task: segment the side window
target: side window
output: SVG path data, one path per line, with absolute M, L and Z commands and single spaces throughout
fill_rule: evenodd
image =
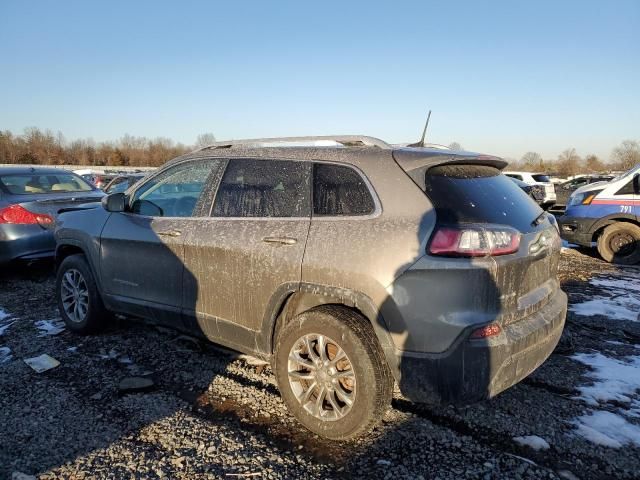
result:
M 523 181 L 523 179 L 522 175 L 514 174 L 505 174 L 508 176 L 512 178 L 514 178 L 518 180 Z
M 307 162 L 242 159 L 232 159 L 229 163 L 217 192 L 212 213 L 213 217 L 310 217 L 310 166 Z
M 180 217 L 187 217 L 192 216 L 211 171 L 219 162 L 212 160 L 207 161 L 189 162 L 169 169 L 150 179 L 135 191 L 130 201 L 130 210 L 134 213 L 149 216 Z
M 614 194 L 617 195 L 632 195 L 635 193 L 634 190 L 634 178 L 632 178 L 621 188 Z
M 349 167 L 330 164 L 319 164 L 314 164 L 313 201 L 313 209 L 314 215 L 323 216 L 347 216 L 368 215 L 373 213 L 375 209 L 375 203 L 367 186 L 360 174 Z

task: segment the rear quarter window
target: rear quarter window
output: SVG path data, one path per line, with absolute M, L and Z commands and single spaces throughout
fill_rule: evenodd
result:
M 542 212 L 539 206 L 519 187 L 494 167 L 471 165 L 442 165 L 427 170 L 425 177 L 426 193 L 434 205 L 438 223 L 449 225 L 476 223 L 487 223 L 510 226 L 524 233 L 536 230 L 532 223 Z
M 313 212 L 315 216 L 354 216 L 369 215 L 375 212 L 375 202 L 362 176 L 350 167 L 330 164 L 314 164 L 313 195 Z

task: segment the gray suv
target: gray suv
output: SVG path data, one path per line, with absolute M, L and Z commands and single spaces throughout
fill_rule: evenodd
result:
M 364 433 L 380 420 L 390 403 L 395 383 L 405 397 L 415 402 L 468 403 L 492 397 L 529 375 L 551 354 L 563 331 L 567 302 L 556 277 L 561 242 L 554 218 L 540 209 L 523 191 L 500 172 L 507 162 L 492 156 L 423 148 L 395 148 L 378 139 L 361 136 L 342 136 L 250 140 L 218 143 L 174 160 L 127 191 L 104 197 L 101 208 L 89 207 L 61 214 L 57 227 L 57 300 L 68 329 L 86 334 L 105 326 L 112 312 L 154 320 L 271 362 L 284 402 L 302 424 L 320 436 L 344 440 Z

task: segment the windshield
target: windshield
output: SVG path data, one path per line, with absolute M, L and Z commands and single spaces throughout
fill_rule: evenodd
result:
M 89 192 L 94 189 L 87 182 L 77 175 L 70 173 L 54 173 L 38 174 L 31 173 L 27 174 L 12 174 L 0 176 L 0 186 L 10 194 L 17 195 L 47 194 L 56 193 L 79 192 Z
M 612 181 L 616 181 L 623 178 L 624 177 L 633 173 L 634 171 L 639 170 L 640 170 L 640 164 L 638 164 L 623 173 L 619 175 L 614 177 Z

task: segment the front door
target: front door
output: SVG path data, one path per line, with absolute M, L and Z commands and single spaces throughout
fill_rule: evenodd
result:
M 106 223 L 101 236 L 101 269 L 107 301 L 115 303 L 117 309 L 123 312 L 172 323 L 177 327 L 182 327 L 180 313 L 182 306 L 182 289 L 184 274 L 184 236 L 190 226 L 194 214 L 201 206 L 200 198 L 212 168 L 211 161 L 186 162 L 169 168 L 150 178 L 138 187 L 129 200 L 127 211 L 112 214 Z
M 300 281 L 302 260 L 310 224 L 310 165 L 304 162 L 249 159 L 232 159 L 229 163 L 218 187 L 210 218 L 197 219 L 197 227 L 189 230 L 185 238 L 185 267 L 192 275 L 190 279 L 185 278 L 185 305 L 195 305 L 192 310 L 185 309 L 186 316 L 198 322 L 207 335 L 220 343 L 243 350 L 251 350 L 255 345 L 255 334 L 259 330 L 273 295 L 284 289 L 297 289 Z

